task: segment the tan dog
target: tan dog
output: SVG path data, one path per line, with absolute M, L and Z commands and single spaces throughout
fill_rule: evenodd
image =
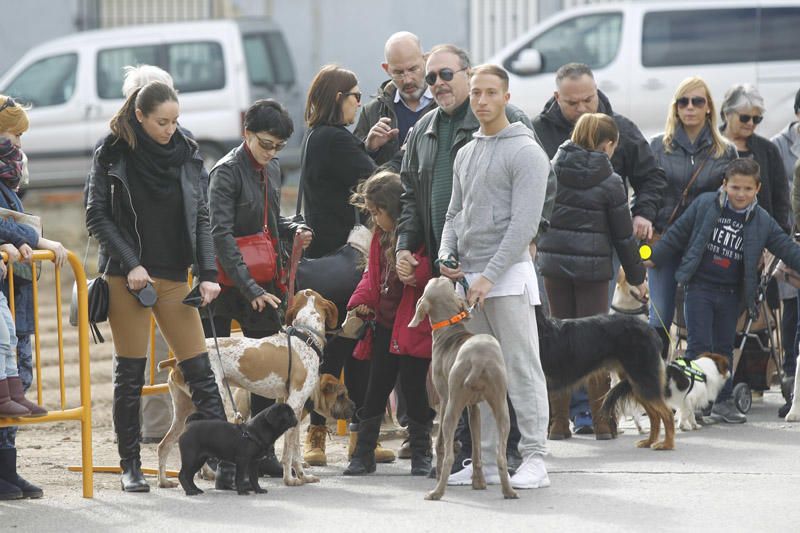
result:
M 223 374 L 231 386 L 236 386 L 258 395 L 283 401 L 291 406 L 300 421 L 306 400 L 313 399 L 316 412 L 339 419 L 346 419 L 352 416 L 354 408 L 345 388 L 332 376 L 319 376 L 320 355 L 324 349 L 326 325 L 333 330 L 337 323 L 337 310 L 334 304 L 311 289 L 298 292 L 286 315 L 286 321 L 309 337 L 307 342 L 296 336 L 292 337 L 292 362 L 287 395 L 287 377 L 289 366 L 288 335 L 284 331 L 263 339 L 235 338 L 219 338 L 221 361 L 217 357 L 213 339 L 207 341 L 209 356 L 223 400 L 230 413 L 229 399 L 222 381 Z M 166 463 L 169 454 L 184 429 L 186 417 L 194 411 L 190 393 L 174 359 L 160 363 L 159 368 L 172 367 L 168 382 L 174 408 L 172 425 L 158 447 L 160 487 L 173 487 L 177 485 L 166 478 Z M 285 485 L 295 486 L 319 481 L 317 477 L 304 473 L 298 427 L 293 427 L 285 433 L 282 458 Z M 296 477 L 292 476 L 292 469 L 296 472 Z
M 436 470 L 438 482 L 435 488 L 425 496 L 429 500 L 439 500 L 443 496 L 454 459 L 453 445 L 455 429 L 465 405 L 468 409 L 472 443 L 473 489 L 486 489 L 486 484 L 482 468 L 481 453 L 479 402 L 485 400 L 491 407 L 497 424 L 499 439 L 497 462 L 504 498 L 511 499 L 519 497 L 510 484 L 505 453 L 510 424 L 510 420 L 506 398 L 507 390 L 507 380 L 505 364 L 499 343 L 493 336 L 485 334 L 475 335 L 468 333 L 462 322 L 453 320 L 467 312 L 464 303 L 454 292 L 452 283 L 445 278 L 434 278 L 429 281 L 422 296 L 417 303 L 416 313 L 408 327 L 415 327 L 428 315 L 434 329 L 431 368 L 431 376 L 440 401 L 438 412 L 439 430 L 436 444 L 437 464 Z M 436 327 L 443 323 L 449 323 L 444 327 Z

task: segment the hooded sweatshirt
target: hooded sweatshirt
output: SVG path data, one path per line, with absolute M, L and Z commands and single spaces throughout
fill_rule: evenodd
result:
M 550 228 L 539 240 L 538 255 L 538 265 L 543 276 L 589 282 L 608 281 L 614 274 L 612 268 L 612 249 L 616 250 L 630 284 L 638 285 L 644 281 L 645 271 L 639 258 L 638 243 L 632 233 L 632 220 L 622 180 L 614 171 L 606 153 L 588 150 L 567 140 L 559 149 L 552 163 L 558 179 L 557 195 Z
M 545 196 L 550 164 L 544 151 L 535 140 L 533 133 L 522 123 L 512 123 L 494 136 L 486 136 L 480 130 L 472 135 L 474 139 L 457 152 L 453 170 L 453 191 L 445 221 L 438 257 L 453 255 L 459 258 L 463 272 L 481 273 L 494 284 L 514 263 L 531 261 L 528 245 L 537 232 Z

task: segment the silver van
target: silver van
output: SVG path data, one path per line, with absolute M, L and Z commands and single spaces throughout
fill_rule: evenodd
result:
M 30 105 L 30 130 L 24 134 L 23 146 L 30 160 L 31 188 L 84 183 L 96 141 L 108 132 L 108 121 L 122 105 L 123 66 L 150 63 L 171 73 L 179 94 L 181 108 L 180 123 L 194 134 L 209 166 L 241 141 L 244 112 L 255 99 L 271 97 L 285 104 L 300 130 L 304 101 L 296 81 L 295 68 L 282 31 L 273 23 L 265 19 L 222 20 L 136 26 L 79 33 L 42 44 L 30 50 L 0 78 L 0 92 Z M 289 147 L 281 153 L 282 160 L 291 166 L 299 157 L 300 131 Z
M 499 52 L 490 62 L 503 65 L 509 72 L 512 101 L 533 116 L 538 114 L 555 90 L 555 71 L 567 62 L 584 62 L 593 69 L 599 88 L 609 97 L 614 110 L 632 119 L 648 137 L 663 131 L 668 105 L 678 84 L 687 76 L 701 76 L 709 84 L 715 100 L 719 102 L 727 88 L 736 83 L 754 83 L 764 97 L 767 108 L 759 133 L 768 137 L 780 130 L 791 117 L 794 96 L 800 85 L 800 1 L 705 0 L 699 1 L 658 1 L 596 4 L 562 12 L 543 22 Z

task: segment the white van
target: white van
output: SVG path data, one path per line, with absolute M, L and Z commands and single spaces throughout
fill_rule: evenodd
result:
M 648 137 L 663 131 L 668 107 L 677 86 L 686 76 L 700 76 L 708 83 L 718 107 L 726 90 L 735 83 L 754 83 L 764 97 L 767 109 L 758 133 L 768 137 L 776 133 L 792 118 L 794 96 L 800 86 L 800 1 L 705 0 L 695 1 L 604 3 L 563 12 L 543 22 L 499 52 L 490 62 L 502 65 L 509 71 L 512 101 L 532 116 L 539 114 L 555 89 L 555 71 L 566 62 L 587 63 L 593 70 L 599 89 L 609 97 L 614 110 L 632 119 Z
M 23 138 L 23 147 L 30 160 L 31 187 L 79 184 L 85 180 L 96 141 L 108 132 L 109 120 L 122 104 L 123 66 L 149 63 L 162 67 L 172 75 L 181 103 L 180 123 L 193 133 L 208 164 L 212 164 L 241 140 L 244 112 L 255 99 L 273 97 L 286 106 L 297 123 L 302 114 L 303 96 L 296 83 L 295 69 L 282 32 L 275 24 L 264 19 L 222 20 L 135 26 L 109 30 L 89 31 L 54 40 L 33 48 L 0 78 L 0 92 L 32 106 L 29 112 L 30 128 Z M 281 152 L 282 160 L 297 158 L 300 135 L 296 134 L 293 148 Z

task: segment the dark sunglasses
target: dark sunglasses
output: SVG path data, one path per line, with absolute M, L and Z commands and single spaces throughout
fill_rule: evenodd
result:
M 425 77 L 425 81 L 429 86 L 433 86 L 439 77 L 446 82 L 452 81 L 456 73 L 466 70 L 466 67 L 455 71 L 449 68 L 444 68 L 437 72 L 433 71 L 427 73 Z
M 752 118 L 754 125 L 760 124 L 763 120 L 763 116 L 759 115 L 755 115 L 739 114 L 739 121 L 743 123 L 749 123 Z
M 707 103 L 707 99 L 704 97 L 691 97 L 693 98 L 685 97 L 680 98 L 676 99 L 676 103 L 679 108 L 687 108 L 690 102 L 696 108 L 700 108 L 704 107 Z
M 6 101 L 0 106 L 0 112 L 1 112 L 7 108 L 14 107 L 16 106 L 16 102 L 11 97 L 7 97 Z
M 286 147 L 287 143 L 285 142 L 274 143 L 274 142 L 268 139 L 263 139 L 257 135 L 255 135 L 258 141 L 260 147 L 266 151 L 270 151 L 274 150 L 277 152 L 279 152 Z
M 358 104 L 359 102 L 360 104 L 362 97 L 362 93 L 360 92 L 344 92 L 346 93 L 341 93 L 345 98 L 350 96 L 354 96 Z

